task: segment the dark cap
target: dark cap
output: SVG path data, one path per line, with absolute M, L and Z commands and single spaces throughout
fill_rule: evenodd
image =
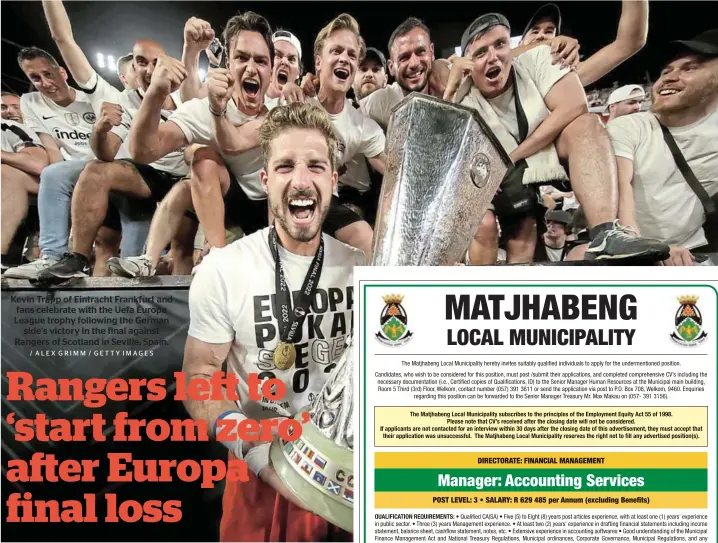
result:
M 373 47 L 367 47 L 364 59 L 372 59 L 376 61 L 381 64 L 386 71 L 387 64 L 386 59 L 383 53 L 379 50 Z
M 687 50 L 698 53 L 711 56 L 718 56 L 718 29 L 712 29 L 702 33 L 690 40 L 677 40 L 672 42 L 673 47 L 682 50 L 688 49 Z
M 556 25 L 556 34 L 559 35 L 561 31 L 561 14 L 557 4 L 549 3 L 543 5 L 536 11 L 523 31 L 522 38 L 542 19 L 549 19 Z
M 505 26 L 510 32 L 510 25 L 506 17 L 498 13 L 489 13 L 481 16 L 474 20 L 464 32 L 461 41 L 461 55 L 464 56 L 468 45 L 474 41 L 478 36 L 486 32 L 496 26 Z
M 571 214 L 565 211 L 559 210 L 552 210 L 546 212 L 544 217 L 546 222 L 555 222 L 567 225 L 571 222 L 572 218 Z

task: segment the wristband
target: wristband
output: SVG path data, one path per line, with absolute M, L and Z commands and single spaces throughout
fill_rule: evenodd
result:
M 254 446 L 247 451 L 246 455 L 244 455 L 244 459 L 249 469 L 258 477 L 260 473 L 265 467 L 269 465 L 269 452 L 271 443 L 262 443 L 264 444 Z
M 210 113 L 214 116 L 217 117 L 224 117 L 227 111 L 227 107 L 226 104 L 224 108 L 221 112 L 215 111 L 211 104 L 208 104 Z
M 248 418 L 239 411 L 231 410 L 223 413 L 216 419 L 213 429 L 215 438 L 217 437 L 217 433 L 218 421 L 226 419 L 233 419 L 235 422 L 235 427 L 240 422 Z M 244 456 L 242 451 L 243 441 L 237 437 L 236 439 L 229 441 L 218 441 L 221 443 L 231 451 L 237 459 L 242 460 Z M 232 433 L 236 434 L 236 430 Z

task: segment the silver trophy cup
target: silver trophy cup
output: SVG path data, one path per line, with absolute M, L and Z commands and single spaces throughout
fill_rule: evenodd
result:
M 473 110 L 422 94 L 413 93 L 395 106 L 388 129 L 387 160 L 374 236 L 372 266 L 451 265 L 459 261 L 475 233 L 481 220 L 511 161 L 490 130 Z M 312 417 L 298 440 L 286 442 L 275 440 L 270 449 L 271 462 L 280 478 L 308 509 L 343 529 L 353 532 L 354 479 L 353 474 L 354 419 L 353 415 L 354 377 L 352 340 L 346 349 L 321 393 L 307 409 Z

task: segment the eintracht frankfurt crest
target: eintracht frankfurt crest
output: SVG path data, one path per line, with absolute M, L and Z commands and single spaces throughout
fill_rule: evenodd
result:
M 385 345 L 396 346 L 404 344 L 411 339 L 412 334 L 407 327 L 407 316 L 404 308 L 401 304 L 403 297 L 402 295 L 388 295 L 383 297 L 385 304 L 380 317 L 380 331 L 376 334 L 376 338 Z
M 706 332 L 702 330 L 702 316 L 697 306 L 698 296 L 682 296 L 678 298 L 680 306 L 675 316 L 675 331 L 671 335 L 671 339 L 676 343 L 683 346 L 694 346 L 703 342 L 707 336 Z

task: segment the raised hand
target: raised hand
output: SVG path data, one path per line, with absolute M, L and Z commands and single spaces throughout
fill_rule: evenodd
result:
M 107 133 L 114 127 L 118 126 L 121 124 L 123 109 L 120 105 L 108 102 L 103 102 L 101 107 L 100 114 L 97 119 L 95 125 L 95 129 L 99 132 Z
M 206 81 L 208 90 L 208 97 L 210 105 L 215 111 L 223 111 L 226 107 L 228 102 L 231 97 L 234 84 L 234 79 L 229 70 L 222 68 L 211 68 L 208 72 Z
M 184 40 L 186 45 L 194 50 L 198 50 L 200 51 L 206 49 L 215 37 L 215 33 L 210 24 L 206 21 L 192 16 L 186 23 L 184 29 Z
M 152 75 L 150 88 L 158 92 L 168 95 L 178 90 L 181 84 L 187 78 L 187 72 L 182 62 L 166 55 L 161 55 L 159 59 Z

